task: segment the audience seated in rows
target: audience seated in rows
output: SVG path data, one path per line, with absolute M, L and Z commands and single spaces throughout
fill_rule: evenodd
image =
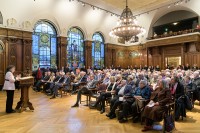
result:
M 162 114 L 165 113 L 165 106 L 173 101 L 175 102 L 175 113 L 179 112 L 179 116 L 185 116 L 184 111 L 186 108 L 185 97 L 189 97 L 192 102 L 196 100 L 200 100 L 200 83 L 199 70 L 194 69 L 188 65 L 184 67 L 176 69 L 170 69 L 160 70 L 159 66 L 152 69 L 111 69 L 107 69 L 97 70 L 87 69 L 87 72 L 73 73 L 75 72 L 67 73 L 66 74 L 62 71 L 56 72 L 56 76 L 54 76 L 53 72 L 47 71 L 42 79 L 36 83 L 36 91 L 40 91 L 42 86 L 44 91 L 53 95 L 54 99 L 58 94 L 58 90 L 63 86 L 67 91 L 71 86 L 74 93 L 78 92 L 76 102 L 72 107 L 79 107 L 80 98 L 82 94 L 93 95 L 93 89 L 97 89 L 97 100 L 93 106 L 94 108 L 99 104 L 101 105 L 101 109 L 100 113 L 104 113 L 106 110 L 106 108 L 111 108 L 107 115 L 111 119 L 116 118 L 116 110 L 120 110 L 119 111 L 118 119 L 120 123 L 128 122 L 128 117 L 131 115 L 133 122 L 137 122 L 140 115 L 145 118 L 145 126 L 143 131 L 151 130 L 154 122 L 159 121 L 163 119 Z M 105 106 L 105 102 L 110 100 L 110 106 Z M 145 104 L 143 103 L 145 100 Z M 178 120 L 178 116 L 176 120 Z

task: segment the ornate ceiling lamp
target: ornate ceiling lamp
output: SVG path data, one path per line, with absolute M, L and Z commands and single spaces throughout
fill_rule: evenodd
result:
M 136 36 L 140 34 L 144 34 L 146 32 L 145 29 L 137 24 L 137 21 L 135 15 L 134 17 L 130 8 L 128 8 L 128 4 L 127 0 L 126 1 L 126 7 L 123 11 L 120 17 L 120 19 L 117 24 L 117 28 L 116 26 L 115 28 L 111 30 L 110 35 L 112 37 L 117 38 L 121 38 L 125 40 L 127 42 L 131 40 L 131 38 Z

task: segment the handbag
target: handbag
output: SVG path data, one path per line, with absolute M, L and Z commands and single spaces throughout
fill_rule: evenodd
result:
M 101 111 L 101 104 L 100 103 L 96 105 L 98 106 L 94 107 L 93 106 L 95 103 L 95 101 L 90 101 L 89 104 L 89 108 L 92 109 L 98 109 L 96 110 Z
M 185 103 L 186 109 L 191 110 L 193 109 L 193 105 L 191 100 L 190 99 L 186 94 L 185 97 Z
M 173 116 L 171 114 L 167 113 L 164 118 L 164 127 L 165 131 L 170 132 L 174 129 L 175 126 Z

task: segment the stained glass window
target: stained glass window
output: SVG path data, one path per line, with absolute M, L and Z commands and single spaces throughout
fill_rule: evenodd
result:
M 104 67 L 104 40 L 103 36 L 99 33 L 95 33 L 93 36 L 92 51 L 92 65 L 96 67 L 96 68 L 100 68 Z
M 79 67 L 83 67 L 84 65 L 84 36 L 81 30 L 75 27 L 71 28 L 70 29 L 68 32 L 68 38 L 67 55 L 67 60 L 68 66 L 74 68 Z
M 56 31 L 54 27 L 48 22 L 44 21 L 40 21 L 36 23 L 32 37 L 33 40 L 32 45 L 32 55 L 33 59 L 32 60 L 32 69 L 35 70 L 39 67 L 41 68 L 45 68 L 49 67 L 50 68 L 54 68 L 57 64 L 57 46 Z

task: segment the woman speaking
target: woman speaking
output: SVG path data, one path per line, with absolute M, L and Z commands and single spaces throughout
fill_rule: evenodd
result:
M 6 70 L 5 81 L 4 83 L 3 90 L 6 90 L 7 95 L 6 106 L 6 113 L 14 113 L 17 111 L 13 110 L 12 106 L 13 106 L 14 91 L 15 89 L 15 81 L 19 79 L 19 76 L 18 76 L 15 78 L 13 74 L 15 71 L 15 66 L 11 65 L 9 65 Z

